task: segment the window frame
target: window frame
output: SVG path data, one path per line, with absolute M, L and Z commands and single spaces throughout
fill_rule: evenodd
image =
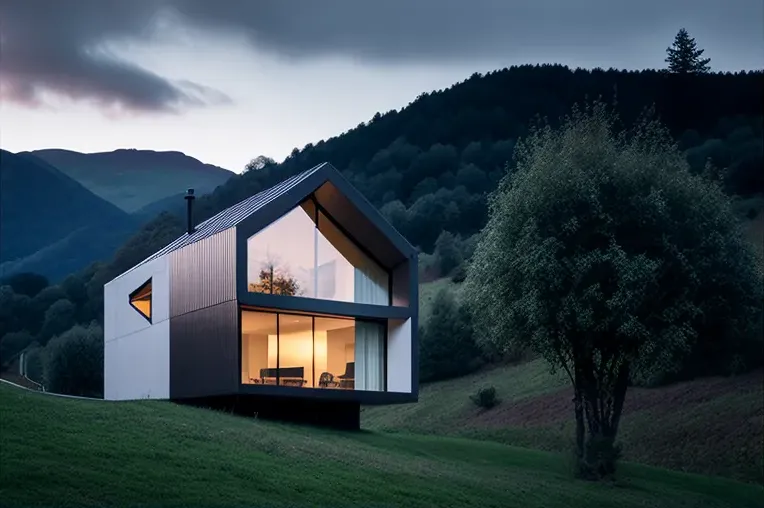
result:
M 280 364 L 280 315 L 301 315 L 311 318 L 311 329 L 313 344 L 312 364 L 315 377 L 315 318 L 335 318 L 352 320 L 355 325 L 356 321 L 377 323 L 381 328 L 383 337 L 383 367 L 382 371 L 383 375 L 382 392 L 363 390 L 348 390 L 348 392 L 368 393 L 388 393 L 388 356 L 389 320 L 385 318 L 368 318 L 334 314 L 324 314 L 305 311 L 295 311 L 255 307 L 240 304 L 238 314 L 238 372 L 239 386 L 256 387 L 260 385 L 244 383 L 240 380 L 243 362 L 242 351 L 243 330 L 242 325 L 242 317 L 244 312 L 252 312 L 272 314 L 276 314 L 277 346 L 276 362 L 277 368 L 276 387 L 290 389 L 291 387 L 281 385 L 279 372 Z M 314 390 L 321 394 L 325 389 L 314 387 L 299 388 L 302 390 Z
M 153 319 L 153 277 L 151 277 L 143 283 L 136 289 L 128 295 L 128 304 L 141 316 L 145 319 L 151 324 L 153 324 L 152 317 Z M 133 302 L 138 294 L 145 290 L 147 286 L 151 286 L 151 291 L 150 291 L 148 300 L 149 304 L 149 314 L 148 316 L 140 309 L 136 306 Z
M 321 298 L 316 296 L 288 295 L 282 295 L 274 293 L 264 293 L 249 291 L 249 269 L 245 267 L 245 288 L 247 293 L 274 296 L 286 296 L 310 299 L 328 302 L 334 302 L 352 304 L 372 305 L 382 307 L 394 308 L 393 301 L 393 270 L 387 267 L 367 248 L 355 239 L 352 234 L 334 218 L 329 211 L 318 202 L 315 193 L 311 193 L 281 216 L 254 233 L 247 236 L 244 240 L 245 260 L 249 255 L 249 240 L 280 219 L 298 208 L 302 208 L 313 223 L 314 235 L 323 235 L 319 223 L 321 214 L 364 255 L 378 267 L 387 276 L 387 304 L 368 304 Z M 303 205 L 307 202 L 311 202 L 313 217 Z

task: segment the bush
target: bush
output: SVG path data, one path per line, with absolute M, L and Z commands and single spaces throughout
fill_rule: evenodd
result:
M 465 263 L 461 263 L 452 271 L 451 276 L 451 281 L 455 283 L 462 283 L 466 279 L 467 271 Z
M 497 396 L 495 386 L 490 386 L 488 387 L 480 388 L 476 393 L 470 396 L 470 398 L 476 406 L 486 409 L 490 409 L 496 406 L 499 402 Z
M 435 295 L 432 305 L 432 310 L 420 332 L 420 379 L 424 382 L 446 379 L 465 375 L 474 371 L 482 364 L 481 352 L 474 340 L 471 318 L 469 311 L 464 305 L 459 304 L 449 290 L 444 288 Z
M 46 389 L 51 392 L 90 397 L 102 397 L 103 391 L 103 332 L 100 326 L 94 323 L 86 327 L 77 325 L 61 335 L 53 338 L 45 348 L 44 361 L 44 375 Z
M 11 361 L 22 351 L 33 342 L 34 338 L 31 334 L 24 330 L 25 331 L 13 332 L 7 334 L 0 339 L 0 361 L 2 364 L 6 364 Z
M 34 342 L 26 351 L 26 377 L 40 384 L 44 384 L 44 349 Z

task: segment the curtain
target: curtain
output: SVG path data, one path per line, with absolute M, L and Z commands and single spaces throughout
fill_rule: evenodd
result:
M 384 334 L 381 324 L 356 320 L 355 325 L 355 390 L 384 391 Z
M 366 259 L 362 266 L 356 266 L 354 272 L 354 302 L 358 303 L 384 305 L 389 305 L 389 299 L 388 276 L 385 271 Z

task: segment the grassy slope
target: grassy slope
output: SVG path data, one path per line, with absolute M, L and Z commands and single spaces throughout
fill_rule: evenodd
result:
M 711 378 L 655 389 L 629 389 L 620 434 L 626 460 L 693 472 L 726 476 L 746 481 L 763 482 L 764 459 L 761 452 L 761 444 L 764 439 L 764 389 L 761 382 L 763 372 L 759 371 L 737 378 Z M 564 377 L 550 375 L 543 361 L 536 360 L 525 364 L 499 367 L 462 378 L 423 386 L 418 404 L 405 406 L 364 408 L 362 421 L 365 428 L 374 430 L 457 436 L 488 440 L 512 445 L 567 453 L 573 447 L 572 394 Z M 480 386 L 494 385 L 501 400 L 497 407 L 489 411 L 480 411 L 468 399 Z
M 388 506 L 573 507 L 577 506 L 650 507 L 756 506 L 763 489 L 718 478 L 706 478 L 625 463 L 619 481 L 613 485 L 600 485 L 571 480 L 566 463 L 554 454 L 465 439 L 366 432 L 350 434 L 257 421 L 160 402 L 111 403 L 57 398 L 0 385 L 2 428 L 0 435 L 0 506 L 116 506 L 158 504 L 165 506 Z

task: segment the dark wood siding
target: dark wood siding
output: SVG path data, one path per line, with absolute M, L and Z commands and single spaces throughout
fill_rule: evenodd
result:
M 233 300 L 170 318 L 170 398 L 177 399 L 192 397 L 201 397 L 237 393 L 240 375 L 239 370 L 238 302 Z
M 170 276 L 170 318 L 174 317 L 236 299 L 236 228 L 231 228 L 172 252 L 169 254 Z

